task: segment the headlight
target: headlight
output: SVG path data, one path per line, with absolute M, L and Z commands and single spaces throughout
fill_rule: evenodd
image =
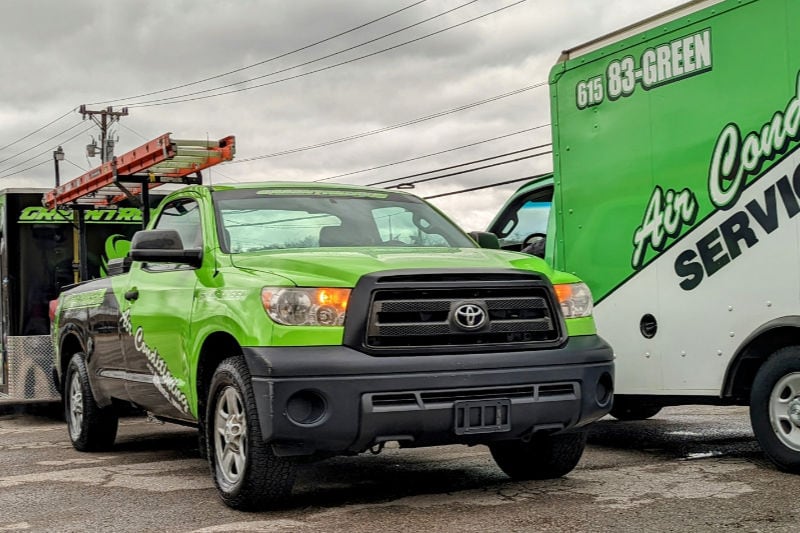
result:
M 555 291 L 564 316 L 566 319 L 592 316 L 593 302 L 590 290 L 585 283 L 555 284 L 554 287 Z
M 266 287 L 262 289 L 262 302 L 265 309 L 271 319 L 280 324 L 291 325 L 340 326 L 344 323 L 346 309 L 351 289 L 333 288 L 292 288 Z

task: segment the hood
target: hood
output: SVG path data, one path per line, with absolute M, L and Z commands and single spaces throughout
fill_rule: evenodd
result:
M 549 277 L 552 271 L 543 260 L 520 253 L 477 248 L 329 248 L 323 249 L 315 248 L 306 250 L 276 251 L 231 255 L 232 263 L 239 268 L 276 274 L 289 279 L 298 286 L 313 287 L 329 286 L 338 287 L 354 287 L 359 278 L 366 274 L 380 271 L 400 269 L 441 269 L 456 270 L 462 268 L 508 269 L 515 268 L 540 272 Z

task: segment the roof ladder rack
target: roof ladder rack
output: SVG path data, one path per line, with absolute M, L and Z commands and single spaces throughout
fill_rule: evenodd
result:
M 166 133 L 89 171 L 84 174 L 49 191 L 44 195 L 43 204 L 50 209 L 62 206 L 80 206 L 107 207 L 138 194 L 145 196 L 148 190 L 165 183 L 180 183 L 184 184 L 201 183 L 201 170 L 232 159 L 235 153 L 235 136 L 227 136 L 217 141 L 201 140 L 174 140 Z M 132 183 L 138 185 L 128 188 L 122 183 Z

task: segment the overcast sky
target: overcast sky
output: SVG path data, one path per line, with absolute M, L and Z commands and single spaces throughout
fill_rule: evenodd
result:
M 525 149 L 550 142 L 547 85 L 477 105 L 471 105 L 545 82 L 559 52 L 680 4 L 682 0 L 522 0 L 407 0 L 157 0 L 3 0 L 0 21 L 0 70 L 0 188 L 53 186 L 53 149 L 62 144 L 67 160 L 61 163 L 62 183 L 101 163 L 86 156 L 85 147 L 100 131 L 72 109 L 87 103 L 90 109 L 128 105 L 130 114 L 112 128 L 118 155 L 168 131 L 176 138 L 221 138 L 232 133 L 237 139 L 237 159 L 203 174 L 215 182 L 283 180 L 370 184 Z M 423 197 L 537 174 L 553 168 L 548 155 L 417 185 L 414 193 Z M 432 200 L 467 230 L 483 229 L 517 184 Z M 396 126 L 465 106 L 469 108 L 401 127 Z M 352 136 L 360 138 L 313 149 L 296 150 Z M 360 136 L 387 127 L 385 132 Z

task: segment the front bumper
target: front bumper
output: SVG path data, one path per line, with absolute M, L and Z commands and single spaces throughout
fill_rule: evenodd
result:
M 251 374 L 263 438 L 281 455 L 309 455 L 315 453 L 359 453 L 381 442 L 400 441 L 402 445 L 417 446 L 459 443 L 474 444 L 521 438 L 539 431 L 560 431 L 583 426 L 605 415 L 610 410 L 613 385 L 613 357 L 611 348 L 598 336 L 572 337 L 559 349 L 469 354 L 371 356 L 344 346 L 284 347 L 250 347 L 243 350 Z M 498 413 L 498 427 L 464 431 L 457 420 L 472 406 L 496 403 L 505 404 L 502 422 Z

